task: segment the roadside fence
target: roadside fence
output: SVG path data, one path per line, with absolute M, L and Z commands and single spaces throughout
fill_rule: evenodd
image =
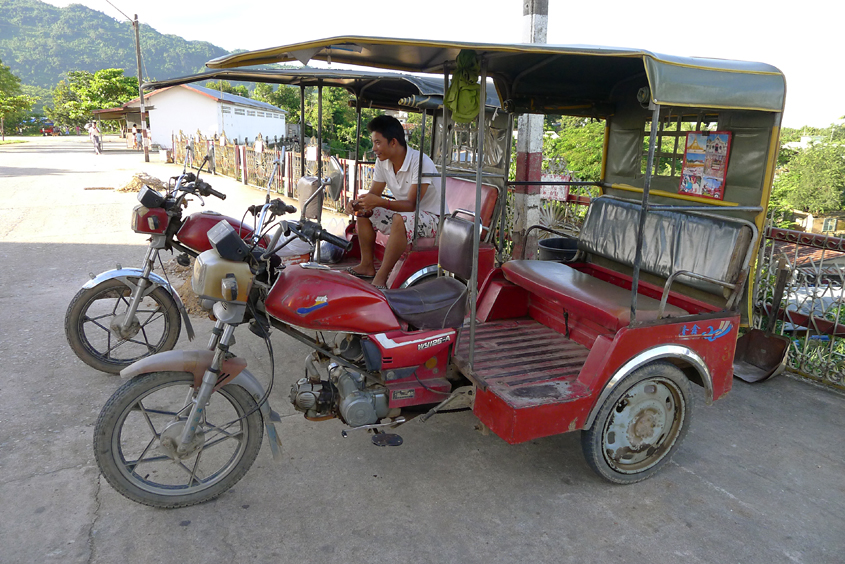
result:
M 251 146 L 228 142 L 223 144 L 219 138 L 208 138 L 199 134 L 189 136 L 182 132 L 173 136 L 172 145 L 175 162 L 182 164 L 188 160 L 188 168 L 198 169 L 206 155 L 210 158 L 205 169 L 212 173 L 235 178 L 245 184 L 265 189 L 275 160 L 285 157 L 271 190 L 291 198 L 298 198 L 296 187 L 297 181 L 303 176 L 299 145 L 295 143 L 285 145 L 273 143 L 258 154 Z M 348 200 L 357 198 L 359 193 L 368 191 L 372 181 L 374 162 L 359 161 L 356 175 L 353 170 L 355 160 L 338 158 L 343 172 L 341 196 L 337 203 L 325 198 L 323 208 L 341 212 Z M 317 175 L 316 161 L 306 161 L 305 170 L 306 175 Z M 328 157 L 323 157 L 325 171 L 328 166 Z

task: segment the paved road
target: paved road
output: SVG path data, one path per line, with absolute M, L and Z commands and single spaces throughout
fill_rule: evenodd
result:
M 303 374 L 304 347 L 274 336 L 277 382 L 270 402 L 284 417 L 278 428 L 284 443 L 284 462 L 275 464 L 265 444 L 253 468 L 240 483 L 213 503 L 177 510 L 156 510 L 125 500 L 100 477 L 91 450 L 92 427 L 103 404 L 121 382 L 79 362 L 64 341 L 64 310 L 89 273 L 141 262 L 145 240 L 127 229 L 135 194 L 84 188 L 116 186 L 140 169 L 163 178 L 176 172 L 174 165 L 144 164 L 141 156 L 108 142 L 105 154 L 96 157 L 82 138 L 32 138 L 25 144 L 0 146 L 0 355 L 4 368 L 0 390 L 0 563 L 228 562 L 524 562 L 842 563 L 845 558 L 845 396 L 785 377 L 755 387 L 738 381 L 729 397 L 709 407 L 697 400 L 692 430 L 672 463 L 655 478 L 632 486 L 611 486 L 593 475 L 582 457 L 577 433 L 510 446 L 494 436 L 481 434 L 471 413 L 445 415 L 399 429 L 406 443 L 398 448 L 375 448 L 363 433 L 341 439 L 339 422 L 310 423 L 294 412 L 286 400 L 289 383 Z M 261 194 L 230 180 L 215 177 L 211 183 L 230 197 L 212 208 L 238 215 Z M 236 348 L 256 374 L 266 374 L 268 364 L 262 342 L 243 331 Z M 200 340 L 179 347 L 202 348 L 210 322 L 196 318 Z

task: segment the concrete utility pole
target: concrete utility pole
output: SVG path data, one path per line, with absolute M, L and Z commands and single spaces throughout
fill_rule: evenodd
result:
M 516 181 L 540 181 L 542 168 L 543 125 L 544 115 L 521 115 L 518 120 Z M 515 187 L 514 223 L 512 233 L 514 243 L 512 256 L 519 257 L 525 248 L 525 258 L 531 258 L 537 253 L 537 235 L 536 231 L 526 240 L 526 231 L 530 226 L 540 223 L 540 187 L 536 185 L 521 185 Z M 548 23 L 548 0 L 522 0 L 523 10 L 523 43 L 546 43 Z
M 146 141 L 148 134 L 146 126 L 144 93 L 142 86 L 143 81 L 142 74 L 142 66 L 139 33 L 139 21 L 136 13 L 134 20 L 131 19 L 111 2 L 107 0 L 105 1 L 123 15 L 133 26 L 135 35 L 136 59 L 138 70 L 139 93 L 141 118 L 142 140 L 145 162 L 149 162 L 149 150 Z
M 142 76 L 142 67 L 139 34 L 139 23 L 137 14 L 136 13 L 133 25 L 135 33 L 136 56 L 138 71 L 138 75 L 140 102 L 142 141 L 145 162 L 149 162 L 149 145 L 148 134 L 146 125 L 144 93 L 142 86 L 143 81 Z

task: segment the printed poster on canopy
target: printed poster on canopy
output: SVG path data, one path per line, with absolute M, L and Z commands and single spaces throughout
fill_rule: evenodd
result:
M 731 143 L 731 132 L 688 132 L 686 139 L 683 168 L 679 189 L 679 193 L 717 199 L 724 199 L 725 181 Z

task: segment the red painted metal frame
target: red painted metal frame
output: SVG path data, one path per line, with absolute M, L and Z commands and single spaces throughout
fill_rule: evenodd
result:
M 733 360 L 739 322 L 739 315 L 712 315 L 692 316 L 683 322 L 661 323 L 633 328 L 624 328 L 615 335 L 600 335 L 591 343 L 590 352 L 577 378 L 569 386 L 572 391 L 572 396 L 534 405 L 520 406 L 506 400 L 492 388 L 478 390 L 475 401 L 474 412 L 485 425 L 511 445 L 542 437 L 582 429 L 606 384 L 625 363 L 648 349 L 669 344 L 687 347 L 702 358 L 710 370 L 714 399 L 719 399 L 729 392 L 732 386 Z M 536 385 L 548 385 L 548 382 L 540 381 Z
M 478 334 L 483 336 L 486 326 L 514 322 L 513 332 L 519 332 L 526 319 L 537 322 L 563 336 L 568 333 L 571 341 L 591 350 L 576 378 L 568 377 L 534 381 L 530 386 L 556 386 L 556 395 L 562 387 L 566 392 L 562 395 L 541 401 L 514 401 L 513 396 L 482 384 L 476 396 L 474 411 L 481 421 L 506 441 L 513 444 L 583 428 L 603 389 L 621 367 L 644 351 L 662 345 L 679 345 L 693 351 L 703 360 L 711 374 L 714 400 L 723 397 L 732 386 L 733 362 L 739 323 L 739 314 L 722 311 L 710 304 L 673 292 L 667 301 L 691 312 L 690 316 L 660 320 L 614 331 L 576 310 L 569 310 L 565 319 L 560 304 L 532 293 L 505 279 L 499 268 L 487 277 L 479 297 L 477 309 Z M 583 263 L 569 265 L 597 278 L 627 289 L 631 288 L 631 277 L 596 265 Z M 659 299 L 664 288 L 641 281 L 639 293 Z M 483 345 L 476 348 L 476 366 L 485 367 L 487 351 Z M 475 375 L 483 379 L 485 370 L 478 368 Z

